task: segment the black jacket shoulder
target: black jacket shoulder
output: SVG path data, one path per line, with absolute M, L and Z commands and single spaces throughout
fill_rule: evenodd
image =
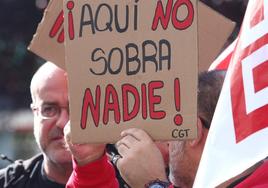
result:
M 16 161 L 12 164 L 3 169 L 0 170 L 0 187 L 3 188 L 10 188 L 8 187 L 17 188 L 24 187 L 26 181 L 27 181 L 31 174 L 34 169 L 39 162 L 41 164 L 43 160 L 43 155 L 41 154 L 39 154 L 27 160 L 18 160 Z

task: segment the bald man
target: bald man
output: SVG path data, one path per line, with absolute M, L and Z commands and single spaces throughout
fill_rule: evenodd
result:
M 26 161 L 20 161 L 13 164 L 4 169 L 0 170 L 0 187 L 7 188 L 7 187 L 18 188 L 31 188 L 35 187 L 42 188 L 64 188 L 67 181 L 72 171 L 71 154 L 65 148 L 63 129 L 69 119 L 68 95 L 67 80 L 66 73 L 51 62 L 44 63 L 34 75 L 32 79 L 30 88 L 32 100 L 31 108 L 34 115 L 34 135 L 37 143 L 42 153 Z

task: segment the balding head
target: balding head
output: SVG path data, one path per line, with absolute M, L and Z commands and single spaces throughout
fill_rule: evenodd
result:
M 61 183 L 66 183 L 65 181 L 69 175 L 60 180 L 56 177 L 63 176 L 55 173 L 54 164 L 57 164 L 57 170 L 59 165 L 63 167 L 64 169 L 68 169 L 68 173 L 71 172 L 72 167 L 71 162 L 71 154 L 66 150 L 65 146 L 63 130 L 65 126 L 69 120 L 69 106 L 67 82 L 67 77 L 66 72 L 58 67 L 54 64 L 50 62 L 46 62 L 46 63 L 42 65 L 34 75 L 32 79 L 30 88 L 31 90 L 32 102 L 31 106 L 34 116 L 34 134 L 36 141 L 42 152 L 44 157 L 44 167 L 46 174 Z
M 63 80 L 63 79 L 67 80 L 66 76 L 66 72 L 51 62 L 46 62 L 37 70 L 33 77 L 31 81 L 30 89 L 31 93 L 32 101 L 34 104 L 36 100 L 36 94 L 40 93 L 40 90 L 45 87 L 46 84 L 49 83 L 53 82 L 58 79 Z

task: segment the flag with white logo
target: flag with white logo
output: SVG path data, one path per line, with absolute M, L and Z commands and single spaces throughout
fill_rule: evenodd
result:
M 268 156 L 268 0 L 250 0 L 238 38 L 233 45 L 234 49 L 229 51 L 229 55 L 232 53 L 229 66 L 224 84 L 215 112 L 210 130 L 196 177 L 194 187 L 214 187 L 231 178 L 239 174 L 257 162 Z M 221 59 L 225 60 L 228 55 Z

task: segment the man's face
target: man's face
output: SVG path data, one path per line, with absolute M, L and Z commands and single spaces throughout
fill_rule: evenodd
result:
M 190 155 L 192 155 L 187 148 L 187 146 L 186 141 L 173 141 L 169 142 L 169 166 L 170 172 L 169 177 L 171 181 L 175 186 L 182 187 L 191 187 L 192 184 L 195 176 L 194 166 L 194 162 Z
M 65 145 L 64 138 L 63 129 L 69 119 L 68 103 L 67 82 L 66 78 L 63 72 L 61 72 L 53 75 L 51 78 L 42 80 L 41 79 L 40 84 L 37 84 L 37 88 L 33 93 L 33 98 L 34 98 L 32 106 L 34 113 L 34 135 L 39 146 L 42 151 L 47 159 L 52 162 L 61 164 L 70 163 L 71 161 L 71 154 L 66 150 Z M 47 115 L 53 117 L 45 118 L 43 117 Z M 57 113 L 55 113 L 55 109 L 59 109 Z M 56 115 L 50 115 L 54 113 Z

